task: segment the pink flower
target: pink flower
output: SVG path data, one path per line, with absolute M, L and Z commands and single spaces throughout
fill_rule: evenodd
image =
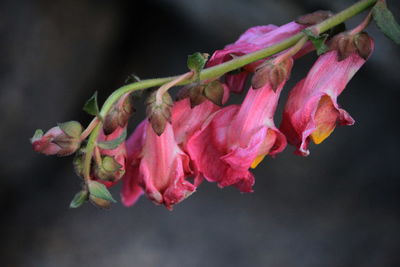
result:
M 207 67 L 211 67 L 230 60 L 236 56 L 241 56 L 264 48 L 275 44 L 299 32 L 306 27 L 291 21 L 290 23 L 283 25 L 279 27 L 274 25 L 258 26 L 253 27 L 244 32 L 235 43 L 227 45 L 224 49 L 215 52 L 207 63 Z M 258 61 L 245 66 L 241 72 L 237 74 L 225 74 L 226 83 L 232 92 L 239 93 L 242 91 L 249 73 L 254 72 L 255 68 L 263 61 Z
M 168 203 L 172 207 L 173 203 L 178 203 L 194 191 L 197 186 L 201 183 L 202 178 L 196 170 L 196 167 L 192 163 L 189 169 L 189 158 L 186 153 L 187 140 L 197 131 L 201 128 L 202 125 L 213 113 L 222 108 L 207 100 L 191 109 L 189 98 L 186 98 L 179 101 L 175 102 L 171 112 L 172 114 L 171 119 L 172 125 L 167 125 L 168 129 L 159 137 L 155 136 L 147 120 L 142 122 L 126 142 L 128 156 L 126 173 L 123 179 L 124 183 L 121 195 L 122 201 L 126 206 L 130 206 L 134 204 L 143 192 L 141 186 L 145 187 L 146 185 L 140 177 L 142 177 L 141 168 L 145 144 L 147 144 L 148 151 L 146 160 L 150 162 L 152 157 L 159 160 L 153 164 L 160 164 L 169 157 L 159 158 L 164 154 L 170 154 L 171 161 L 175 156 L 175 161 L 167 162 L 161 166 L 168 167 L 164 175 L 158 177 L 171 180 L 170 192 L 166 197 L 162 196 L 167 202 L 160 200 L 160 195 L 162 190 L 158 189 L 158 193 L 148 191 L 151 199 L 158 198 L 155 202 L 164 204 Z M 162 148 L 155 148 L 156 144 L 151 145 L 150 142 L 167 143 L 169 146 L 163 146 L 167 151 L 162 152 Z M 194 185 L 184 180 L 189 175 L 195 176 Z M 225 103 L 229 96 L 229 89 L 224 85 L 225 92 L 223 102 Z M 181 166 L 179 171 L 171 169 L 175 165 Z M 152 165 L 155 171 L 158 165 Z M 150 135 L 146 134 L 150 130 Z M 158 180 L 155 176 L 153 180 Z M 151 194 L 155 195 L 152 198 Z M 176 196 L 171 198 L 174 194 Z
M 130 206 L 136 203 L 136 202 L 143 193 L 142 189 L 139 185 L 139 170 L 141 159 L 141 155 L 145 139 L 145 126 L 146 128 L 148 123 L 146 119 L 138 125 L 135 130 L 125 143 L 126 143 L 127 153 L 127 159 L 126 170 L 125 174 L 123 178 L 123 184 L 121 194 L 122 203 L 127 206 Z
M 208 100 L 206 100 L 202 103 L 192 108 L 191 107 L 189 98 L 186 98 L 179 101 L 175 102 L 172 110 L 172 117 L 171 119 L 176 142 L 182 150 L 186 153 L 188 153 L 187 144 L 188 140 L 197 132 L 206 121 L 212 118 L 215 112 L 222 108 Z M 202 182 L 203 178 L 197 170 L 197 166 L 192 161 L 191 167 L 195 177 L 194 182 L 195 186 L 197 186 Z M 224 91 L 224 96 L 222 102 L 223 104 L 227 101 L 229 97 L 229 90 L 227 86 L 223 83 Z
M 286 145 L 286 139 L 274 125 L 273 117 L 282 87 L 286 81 L 286 79 L 279 84 L 275 92 L 268 81 L 263 87 L 256 90 L 250 88 L 241 106 L 235 105 L 228 106 L 215 113 L 212 119 L 208 120 L 200 131 L 196 132 L 189 140 L 187 146 L 189 155 L 198 169 L 208 181 L 217 182 L 220 187 L 233 185 L 239 188 L 243 192 L 252 192 L 252 187 L 254 183 L 254 178 L 252 173 L 248 170 L 250 167 L 255 168 L 267 154 L 272 156 L 282 151 Z M 286 73 L 290 73 L 293 62 L 290 58 Z
M 337 103 L 337 98 L 342 92 L 352 77 L 366 61 L 356 52 L 351 53 L 348 57 L 339 62 L 338 52 L 334 50 L 320 56 L 308 73 L 307 77 L 300 81 L 291 91 L 284 109 L 282 122 L 280 129 L 286 136 L 289 143 L 297 147 L 297 154 L 305 156 L 309 155 L 308 144 L 312 139 L 317 145 L 327 138 L 335 128 L 337 123 L 341 125 L 352 125 L 355 121 L 345 110 L 341 109 Z
M 189 157 L 180 149 L 175 140 L 172 126 L 168 123 L 162 135 L 158 136 L 154 131 L 148 121 L 144 121 L 136 130 L 127 142 L 129 165 L 127 172 L 124 178 L 124 187 L 122 193 L 122 200 L 125 205 L 132 205 L 136 200 L 140 194 L 139 185 L 143 190 L 149 199 L 158 204 L 163 204 L 169 209 L 186 198 L 195 191 L 195 186 L 185 179 L 192 173 L 189 166 Z

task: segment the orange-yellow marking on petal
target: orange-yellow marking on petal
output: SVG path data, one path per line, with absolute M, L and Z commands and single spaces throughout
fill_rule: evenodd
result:
M 251 169 L 252 167 L 253 169 L 257 167 L 258 165 L 264 158 L 267 154 L 263 154 L 265 155 L 260 155 L 256 157 L 253 161 L 251 165 Z
M 322 142 L 332 133 L 336 126 L 336 122 L 339 115 L 339 113 L 334 106 L 330 97 L 325 95 L 320 98 L 317 110 L 315 116 L 316 128 L 312 134 L 311 133 L 311 138 L 315 144 L 319 144 Z

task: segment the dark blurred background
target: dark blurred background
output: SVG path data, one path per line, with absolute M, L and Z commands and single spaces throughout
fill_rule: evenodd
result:
M 198 51 L 210 53 L 233 41 L 245 30 L 254 25 L 283 24 L 302 14 L 321 9 L 342 10 L 354 1 L 299 0 L 227 0 L 81 1 L 44 0 L 40 1 L 20 1 L 2 0 L 0 6 L 0 138 L 2 146 L 0 175 L 1 223 L 1 266 L 97 266 L 335 266 L 400 266 L 400 233 L 399 128 L 400 50 L 372 26 L 369 31 L 376 40 L 376 52 L 351 82 L 338 101 L 357 120 L 354 127 L 340 127 L 321 145 L 311 147 L 311 154 L 307 159 L 293 155 L 293 148 L 288 148 L 274 159 L 266 159 L 255 171 L 257 179 L 254 194 L 241 194 L 234 188 L 219 189 L 213 184 L 203 184 L 194 195 L 177 206 L 173 212 L 155 206 L 143 197 L 134 207 L 126 208 L 119 203 L 106 212 L 88 204 L 77 210 L 68 209 L 69 201 L 79 189 L 80 182 L 73 172 L 70 158 L 46 157 L 32 152 L 29 140 L 36 128 L 48 129 L 57 123 L 74 119 L 87 124 L 91 118 L 82 111 L 83 103 L 98 89 L 101 102 L 133 72 L 141 78 L 161 77 L 186 72 L 186 55 Z M 286 91 L 307 72 L 316 56 L 310 55 L 298 62 Z M 397 1 L 388 0 L 396 16 L 400 20 L 400 6 Z M 139 108 L 132 124 L 143 119 L 143 108 Z M 349 23 L 354 25 L 363 18 L 358 17 Z M 118 198 L 118 187 L 112 193 Z

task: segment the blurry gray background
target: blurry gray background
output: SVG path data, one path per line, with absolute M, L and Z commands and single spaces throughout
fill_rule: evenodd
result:
M 144 78 L 167 76 L 184 72 L 187 55 L 197 51 L 210 53 L 233 41 L 245 30 L 254 25 L 283 24 L 302 14 L 319 9 L 341 10 L 354 1 L 307 0 L 303 1 L 230 0 L 88 1 L 21 1 L 1 0 L 0 5 L 0 114 L 1 166 L 0 170 L 1 238 L 1 266 L 97 266 L 353 266 L 400 266 L 399 153 L 399 120 L 400 50 L 372 26 L 369 31 L 376 40 L 376 51 L 340 97 L 339 102 L 357 120 L 354 127 L 340 127 L 321 145 L 311 147 L 311 155 L 307 158 L 296 157 L 290 147 L 274 159 L 266 159 L 256 170 L 256 185 L 254 194 L 241 194 L 234 188 L 219 189 L 213 184 L 202 184 L 197 192 L 170 212 L 142 198 L 135 207 L 125 208 L 119 202 L 108 211 L 100 210 L 88 204 L 77 210 L 68 209 L 69 201 L 79 189 L 80 182 L 73 172 L 70 158 L 46 157 L 32 152 L 29 140 L 36 128 L 48 129 L 56 123 L 74 119 L 86 123 L 91 119 L 80 108 L 96 89 L 102 101 L 132 73 Z M 304 75 L 316 56 L 310 55 L 297 62 L 292 79 L 282 98 L 282 104 L 289 88 Z M 390 0 L 389 4 L 400 20 L 399 2 Z M 140 105 L 131 125 L 143 119 L 143 109 Z M 361 21 L 360 16 L 349 24 Z M 112 193 L 118 197 L 118 187 Z

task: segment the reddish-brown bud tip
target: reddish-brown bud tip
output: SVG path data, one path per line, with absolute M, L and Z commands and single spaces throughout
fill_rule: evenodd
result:
M 257 72 L 253 75 L 252 82 L 252 88 L 257 89 L 262 87 L 269 83 L 274 91 L 285 81 L 287 80 L 289 75 L 292 64 L 292 59 L 288 59 L 276 64 L 272 62 L 268 62 L 267 64 L 264 64 L 255 71 Z
M 338 54 L 338 60 L 341 61 L 345 59 L 353 53 L 357 51 L 357 49 L 354 43 L 354 36 L 348 33 L 342 33 L 337 35 L 333 38 L 332 39 L 330 43 L 330 50 L 337 50 Z
M 222 106 L 223 102 L 224 92 L 224 88 L 222 84 L 218 81 L 216 80 L 207 84 L 204 90 L 204 96 L 215 104 L 221 106 Z
M 332 16 L 334 14 L 330 11 L 324 10 L 320 10 L 304 15 L 303 15 L 299 17 L 295 20 L 296 23 L 304 25 L 312 25 L 317 24 Z
M 132 100 L 129 94 L 126 94 L 115 104 L 114 105 L 108 113 L 104 120 L 104 124 L 103 126 L 104 132 L 107 136 L 108 135 L 115 131 L 118 127 L 125 127 L 130 117 L 134 112 L 135 110 L 132 103 Z
M 354 43 L 358 53 L 362 58 L 366 59 L 371 55 L 373 48 L 373 44 L 372 40 L 367 33 L 363 32 L 354 36 Z
M 75 138 L 79 138 L 83 130 L 83 128 L 81 124 L 79 122 L 75 121 L 67 121 L 69 122 L 59 123 L 58 126 L 63 132 L 70 137 Z
M 252 78 L 251 83 L 253 89 L 258 89 L 262 87 L 268 82 L 270 69 L 271 68 L 270 65 L 269 65 L 262 67 L 258 68 Z
M 171 110 L 173 102 L 171 96 L 167 92 L 163 94 L 162 99 L 162 103 L 157 103 L 156 98 L 157 90 L 151 93 L 146 102 L 147 106 L 146 112 L 153 129 L 157 135 L 161 135 L 164 131 L 167 123 L 171 122 Z
M 204 95 L 205 85 L 199 84 L 193 84 L 190 89 L 189 91 L 189 95 L 190 99 L 191 108 L 193 108 L 198 105 L 202 103 L 206 100 L 206 97 Z
M 286 70 L 282 67 L 277 66 L 274 68 L 272 68 L 269 74 L 269 81 L 274 92 L 275 91 L 276 91 L 280 84 L 284 81 L 285 81 L 287 75 Z

